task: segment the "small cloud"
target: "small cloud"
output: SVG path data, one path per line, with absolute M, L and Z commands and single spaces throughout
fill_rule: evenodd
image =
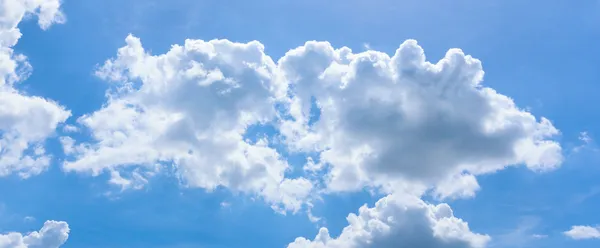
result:
M 64 125 L 63 130 L 63 132 L 68 133 L 72 133 L 77 132 L 80 130 L 75 126 L 71 125 L 67 124 L 68 125 Z
M 579 140 L 587 144 L 589 144 L 593 141 L 591 137 L 589 135 L 587 131 L 585 131 L 580 133 Z
M 35 217 L 30 216 L 26 216 L 25 218 L 24 216 L 24 221 L 27 222 L 31 222 L 35 221 Z
M 320 221 L 323 218 L 313 215 L 312 210 L 312 204 L 308 204 L 307 215 L 309 219 L 312 223 L 316 223 Z
M 122 192 L 128 189 L 139 190 L 143 188 L 148 183 L 148 179 L 143 175 L 136 169 L 131 173 L 130 178 L 124 178 L 119 171 L 115 170 L 111 170 L 111 177 L 109 183 L 120 187 Z
M 548 237 L 548 235 L 540 234 L 534 234 L 531 236 L 535 239 L 544 239 Z
M 303 170 L 309 172 L 314 173 L 318 172 L 322 170 L 324 166 L 322 163 L 315 163 L 312 157 L 307 157 L 307 159 L 306 163 L 303 167 Z
M 578 153 L 576 152 L 580 152 L 585 149 L 597 150 L 594 144 L 594 141 L 587 131 L 580 132 L 578 139 L 581 143 L 581 144 L 573 148 L 573 152 Z
M 596 227 L 586 226 L 572 226 L 571 230 L 564 232 L 564 234 L 572 239 L 576 240 L 593 239 L 600 239 L 600 228 Z
M 220 206 L 223 208 L 229 208 L 231 205 L 232 204 L 226 201 L 224 201 L 220 203 Z
M 366 50 L 372 50 L 371 45 L 368 43 L 363 43 L 363 48 Z
M 535 247 L 536 240 L 547 238 L 547 235 L 539 234 L 535 232 L 539 227 L 541 223 L 542 219 L 536 216 L 522 216 L 517 226 L 513 229 L 503 234 L 498 235 L 494 241 L 495 243 L 494 247 L 501 247 L 524 248 Z

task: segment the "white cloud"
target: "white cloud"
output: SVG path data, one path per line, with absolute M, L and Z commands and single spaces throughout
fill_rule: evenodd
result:
M 300 150 L 321 152 L 319 161 L 328 166 L 327 185 L 329 191 L 350 191 L 359 190 L 366 186 L 396 188 L 395 183 L 409 181 L 427 186 L 442 184 L 435 193 L 441 197 L 472 197 L 479 186 L 473 176 L 502 169 L 507 166 L 523 164 L 535 171 L 551 170 L 560 165 L 563 159 L 560 144 L 550 139 L 560 132 L 545 118 L 538 120 L 531 114 L 517 107 L 512 99 L 482 85 L 483 73 L 481 62 L 457 49 L 450 49 L 444 58 L 435 64 L 427 62 L 422 48 L 413 40 L 405 41 L 392 57 L 378 51 L 368 51 L 354 55 L 349 48 L 334 49 L 328 42 L 308 42 L 303 46 L 289 51 L 277 64 L 294 90 L 289 100 L 289 110 L 293 118 L 283 122 L 280 128 L 290 146 Z M 314 100 L 321 113 L 317 122 L 311 116 Z M 459 176 L 461 185 L 445 186 Z
M 576 240 L 589 239 L 600 239 L 600 228 L 596 227 L 586 226 L 572 226 L 572 228 L 568 231 L 564 232 L 565 235 L 571 238 Z
M 26 79 L 31 72 L 32 68 L 27 61 L 25 56 L 14 52 L 12 48 L 19 40 L 21 33 L 17 26 L 25 16 L 34 15 L 38 17 L 38 23 L 42 29 L 48 28 L 51 24 L 63 22 L 65 18 L 59 8 L 61 2 L 57 0 L 0 0 L 0 149 L 0 176 L 5 176 L 16 172 L 22 177 L 28 177 L 40 173 L 49 165 L 50 157 L 46 152 L 43 145 L 44 141 L 55 132 L 58 125 L 63 122 L 70 116 L 70 112 L 55 102 L 39 97 L 25 95 L 16 88 L 17 84 Z
M 129 179 L 122 176 L 120 172 L 116 170 L 112 170 L 110 174 L 111 176 L 109 182 L 110 183 L 117 186 L 121 187 L 121 191 L 123 191 L 129 189 L 133 189 L 138 190 L 143 188 L 144 186 L 148 181 L 138 170 L 134 170 L 131 174 L 131 176 Z
M 279 211 L 298 211 L 312 190 L 311 182 L 303 178 L 291 179 L 283 178 L 289 164 L 263 139 L 255 143 L 244 140 L 244 134 L 249 126 L 269 122 L 276 117 L 274 102 L 285 95 L 286 85 L 276 80 L 276 65 L 264 52 L 264 47 L 258 42 L 243 44 L 220 40 L 205 41 L 197 40 L 186 40 L 183 46 L 175 45 L 165 54 L 151 55 L 146 52 L 138 38 L 129 35 L 126 40 L 127 45 L 119 49 L 117 58 L 108 61 L 97 71 L 98 76 L 112 82 L 114 88 L 108 92 L 109 98 L 104 108 L 82 117 L 77 121 L 90 130 L 97 143 L 78 144 L 69 138 L 62 138 L 66 153 L 74 157 L 63 164 L 66 171 L 90 172 L 95 175 L 107 171 L 113 174 L 112 182 L 122 186 L 131 185 L 114 171 L 130 166 L 154 167 L 158 164 L 174 164 L 184 185 L 212 190 L 218 187 L 225 187 L 237 192 L 259 195 Z
M 77 127 L 73 125 L 64 125 L 63 128 L 63 132 L 68 133 L 72 133 L 77 132 L 79 131 Z
M 474 197 L 476 192 L 480 189 L 480 187 L 474 175 L 468 174 L 458 174 L 447 178 L 439 182 L 435 188 L 434 187 L 433 195 L 439 199 L 452 198 L 469 198 Z
M 535 239 L 543 239 L 548 238 L 548 235 L 542 234 L 532 234 L 531 237 Z
M 314 240 L 309 240 L 305 238 L 298 238 L 292 243 L 287 248 L 360 248 L 375 247 L 379 248 L 408 247 L 449 248 L 485 247 L 490 240 L 489 236 L 471 232 L 467 223 L 455 217 L 451 208 L 446 204 L 433 205 L 424 202 L 417 197 L 408 195 L 390 195 L 379 200 L 373 208 L 361 207 L 358 214 L 350 214 L 347 218 L 349 225 L 345 227 L 339 237 L 335 238 L 330 237 L 328 228 L 321 228 Z
M 24 235 L 20 233 L 13 232 L 5 234 L 0 234 L 0 248 L 58 248 L 66 242 L 68 238 L 70 230 L 68 224 L 62 221 L 54 221 L 50 220 L 45 222 L 43 227 L 39 231 L 35 231 Z
M 162 164 L 173 164 L 185 185 L 213 190 L 217 187 L 226 187 L 234 191 L 260 195 L 278 210 L 298 211 L 314 189 L 313 183 L 304 178 L 288 179 L 283 177 L 290 166 L 264 139 L 254 143 L 243 138 L 248 126 L 277 121 L 277 127 L 291 149 L 319 152 L 318 163 L 310 160 L 304 170 L 312 177 L 325 173 L 325 191 L 355 191 L 367 187 L 381 188 L 390 194 L 400 188 L 420 194 L 433 187 L 432 194 L 439 198 L 473 197 L 479 188 L 475 176 L 500 170 L 507 166 L 523 164 L 534 171 L 554 170 L 562 161 L 561 146 L 551 138 L 559 133 L 549 120 L 536 117 L 515 105 L 511 99 L 481 85 L 483 72 L 481 62 L 453 48 L 436 65 L 426 61 L 422 48 L 413 40 L 405 41 L 392 57 L 372 50 L 354 55 L 349 48 L 334 49 L 328 42 L 308 42 L 303 46 L 290 51 L 276 63 L 264 51 L 263 45 L 256 41 L 243 44 L 222 40 L 187 40 L 183 46 L 175 45 L 166 54 L 150 55 L 137 37 L 129 36 L 115 59 L 106 61 L 97 71 L 98 76 L 112 83 L 107 102 L 100 110 L 80 118 L 78 122 L 91 131 L 95 142 L 77 144 L 73 140 L 63 139 L 65 150 L 73 158 L 63 163 L 66 171 L 91 172 L 94 176 L 104 172 L 113 173 L 113 183 L 123 186 L 131 185 L 115 171 L 131 166 L 152 168 Z M 321 111 L 318 121 L 311 118 L 313 98 Z M 279 115 L 278 102 L 288 107 L 283 116 Z
M 21 36 L 20 31 L 17 26 L 23 19 L 27 15 L 34 14 L 38 19 L 38 24 L 42 29 L 46 29 L 55 23 L 62 23 L 66 20 L 60 9 L 60 0 L 0 0 L 0 9 L 3 9 L 0 13 L 0 47 L 3 47 L 3 52 L 7 52 L 4 48 L 9 48 L 15 45 Z M 2 61 L 5 63 L 0 63 L 6 65 L 8 61 Z

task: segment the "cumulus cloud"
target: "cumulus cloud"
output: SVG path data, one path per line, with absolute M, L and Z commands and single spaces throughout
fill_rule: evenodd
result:
M 600 228 L 596 227 L 586 226 L 572 226 L 572 228 L 568 231 L 564 232 L 565 235 L 571 238 L 576 240 L 591 239 L 600 239 Z
M 347 218 L 349 225 L 345 227 L 339 237 L 335 238 L 331 237 L 327 228 L 321 228 L 317 236 L 312 241 L 302 237 L 296 239 L 293 243 L 289 244 L 287 248 L 360 248 L 375 247 L 379 248 L 408 247 L 451 248 L 485 247 L 490 240 L 489 236 L 471 232 L 467 223 L 458 218 L 454 217 L 452 209 L 446 204 L 431 205 L 414 196 L 406 195 L 390 195 L 379 200 L 372 209 L 364 206 L 359 209 L 358 214 L 350 214 Z
M 147 52 L 138 38 L 130 35 L 116 57 L 105 62 L 97 71 L 97 75 L 111 83 L 106 104 L 99 110 L 78 119 L 79 124 L 91 131 L 95 142 L 81 143 L 63 137 L 65 152 L 72 157 L 64 163 L 66 171 L 90 172 L 94 175 L 109 171 L 113 176 L 112 182 L 120 186 L 135 185 L 117 171 L 127 167 L 140 166 L 150 169 L 173 164 L 184 185 L 212 190 L 218 187 L 226 187 L 235 191 L 260 195 L 275 206 L 296 212 L 314 189 L 313 183 L 305 178 L 289 179 L 284 177 L 289 165 L 265 138 L 252 143 L 243 138 L 249 126 L 274 123 L 290 150 L 316 152 L 318 156 L 303 168 L 312 177 L 325 174 L 326 192 L 354 191 L 369 187 L 381 188 L 388 193 L 410 188 L 419 195 L 432 188 L 432 194 L 439 198 L 473 197 L 479 186 L 475 176 L 522 164 L 533 170 L 544 171 L 556 168 L 562 161 L 561 146 L 551 138 L 559 133 L 549 120 L 536 117 L 515 105 L 510 98 L 482 85 L 483 73 L 481 62 L 457 49 L 450 49 L 442 60 L 434 64 L 427 62 L 422 48 L 413 40 L 405 41 L 392 57 L 374 50 L 355 54 L 348 48 L 335 49 L 328 42 L 311 42 L 290 51 L 275 63 L 265 52 L 260 42 L 238 43 L 222 40 L 186 40 L 184 45 L 174 45 L 166 54 L 154 55 Z M 130 180 L 146 182 L 138 177 Z
M 39 231 L 35 231 L 25 235 L 19 233 L 13 232 L 5 234 L 0 234 L 0 248 L 58 248 L 66 242 L 68 238 L 70 230 L 68 224 L 62 221 L 54 221 L 50 220 L 45 222 L 43 227 Z
M 119 185 L 131 185 L 115 171 L 132 165 L 154 168 L 159 164 L 173 164 L 184 185 L 212 190 L 218 187 L 225 187 L 237 192 L 259 195 L 278 210 L 298 211 L 313 188 L 311 182 L 303 178 L 290 179 L 283 177 L 289 166 L 264 138 L 252 143 L 243 137 L 250 125 L 260 125 L 273 120 L 276 116 L 274 102 L 285 96 L 286 85 L 277 80 L 275 63 L 265 54 L 263 45 L 256 41 L 244 44 L 221 40 L 204 41 L 200 40 L 186 40 L 183 46 L 175 45 L 166 54 L 152 55 L 145 51 L 140 40 L 132 35 L 126 38 L 126 46 L 119 49 L 117 57 L 108 61 L 98 69 L 97 75 L 113 84 L 107 102 L 102 109 L 78 119 L 79 123 L 90 130 L 97 142 L 78 144 L 68 137 L 62 138 L 66 153 L 73 158 L 65 162 L 64 169 L 68 171 L 89 172 L 95 175 L 107 171 L 112 171 L 113 182 Z
M 16 172 L 23 177 L 28 177 L 39 173 L 49 166 L 50 157 L 46 152 L 43 145 L 44 141 L 55 132 L 58 125 L 63 122 L 70 116 L 70 112 L 55 102 L 39 97 L 26 95 L 18 90 L 17 86 L 30 75 L 32 68 L 25 56 L 15 52 L 12 47 L 16 45 L 22 34 L 17 26 L 26 16 L 35 15 L 38 19 L 39 26 L 43 29 L 49 28 L 50 24 L 64 22 L 64 17 L 59 8 L 60 0 L 0 0 L 0 176 L 5 176 Z
M 450 49 L 442 60 L 434 64 L 427 61 L 422 48 L 413 40 L 406 40 L 391 57 L 384 53 L 371 51 L 355 54 L 348 48 L 335 49 L 328 42 L 311 42 L 290 51 L 278 61 L 278 66 L 293 90 L 290 94 L 288 107 L 292 118 L 285 119 L 280 128 L 290 146 L 298 150 L 321 152 L 319 160 L 327 170 L 327 188 L 331 191 L 348 191 L 359 190 L 366 186 L 379 187 L 389 190 L 396 188 L 397 182 L 409 181 L 427 186 L 440 185 L 434 193 L 441 197 L 471 197 L 479 187 L 473 176 L 496 171 L 508 166 L 523 164 L 535 171 L 551 170 L 560 165 L 563 159 L 560 145 L 551 138 L 560 132 L 545 118 L 536 118 L 530 113 L 517 107 L 512 99 L 482 85 L 483 74 L 481 62 L 457 49 Z M 460 185 L 447 186 L 457 180 Z M 320 114 L 313 118 L 315 112 Z

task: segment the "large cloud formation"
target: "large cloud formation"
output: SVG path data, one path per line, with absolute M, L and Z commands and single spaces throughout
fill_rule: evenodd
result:
M 324 227 L 313 241 L 300 237 L 288 247 L 437 247 L 485 247 L 491 237 L 472 233 L 465 222 L 454 217 L 448 204 L 431 205 L 416 197 L 398 197 L 408 192 L 418 196 L 433 187 L 432 194 L 439 198 L 472 197 L 479 188 L 475 176 L 522 164 L 535 171 L 551 170 L 560 165 L 563 159 L 560 145 L 551 139 L 559 131 L 545 118 L 538 119 L 526 111 L 517 107 L 510 98 L 482 85 L 484 72 L 480 61 L 464 54 L 460 49 L 450 49 L 438 63 L 427 62 L 423 49 L 412 39 L 402 44 L 393 56 L 375 51 L 353 54 L 349 48 L 334 49 L 328 42 L 308 42 L 303 46 L 290 51 L 278 61 L 278 66 L 293 90 L 289 98 L 289 112 L 292 117 L 282 121 L 280 129 L 290 147 L 302 151 L 320 151 L 317 164 L 310 159 L 308 167 L 311 171 L 324 171 L 326 190 L 330 192 L 356 191 L 368 187 L 375 187 L 392 194 L 379 200 L 374 208 L 361 207 L 358 215 L 351 214 L 348 218 L 349 224 L 338 238 L 331 238 Z
M 432 205 L 424 202 L 417 197 L 409 195 L 390 195 L 379 200 L 373 208 L 361 207 L 358 214 L 350 214 L 347 218 L 349 225 L 344 228 L 340 236 L 336 238 L 330 237 L 328 229 L 322 227 L 313 241 L 298 237 L 293 243 L 289 244 L 288 248 L 366 248 L 370 247 L 377 248 L 410 247 L 451 248 L 483 248 L 491 238 L 486 235 L 477 234 L 471 232 L 466 222 L 454 217 L 452 210 L 447 204 Z
M 6 234 L 0 234 L 0 248 L 58 248 L 66 242 L 68 238 L 70 230 L 68 224 L 62 221 L 54 221 L 50 220 L 45 222 L 43 226 L 39 231 L 35 231 L 25 235 L 13 232 Z
M 45 151 L 43 143 L 55 131 L 57 126 L 68 118 L 71 114 L 65 108 L 50 100 L 34 96 L 29 96 L 18 90 L 17 86 L 31 73 L 32 67 L 28 64 L 25 56 L 17 53 L 13 49 L 22 35 L 17 26 L 25 16 L 34 15 L 38 17 L 38 24 L 43 29 L 47 29 L 51 24 L 64 22 L 64 17 L 59 8 L 60 0 L 0 0 L 0 176 L 5 176 L 17 172 L 22 178 L 41 173 L 50 164 L 50 156 Z
M 434 186 L 433 193 L 441 198 L 472 196 L 479 187 L 475 175 L 497 171 L 507 166 L 524 164 L 532 170 L 541 171 L 557 168 L 562 161 L 561 146 L 551 138 L 560 132 L 545 118 L 538 119 L 528 112 L 517 107 L 510 98 L 482 85 L 483 73 L 481 62 L 453 48 L 436 64 L 427 62 L 422 48 L 413 40 L 405 41 L 392 57 L 375 50 L 355 54 L 348 48 L 334 49 L 328 42 L 311 42 L 290 51 L 276 63 L 264 53 L 264 46 L 256 41 L 244 44 L 221 40 L 187 40 L 183 46 L 175 45 L 167 54 L 151 55 L 144 50 L 139 39 L 129 35 L 126 47 L 121 48 L 116 59 L 107 61 L 98 71 L 99 76 L 114 83 L 107 104 L 100 110 L 78 120 L 91 130 L 97 143 L 75 145 L 69 138 L 64 138 L 66 151 L 76 158 L 64 165 L 67 170 L 101 172 L 109 169 L 114 175 L 117 168 L 132 165 L 153 166 L 158 163 L 173 162 L 187 185 L 211 189 L 220 186 L 247 192 L 258 192 L 274 201 L 287 199 L 293 205 L 311 191 L 311 183 L 304 178 L 292 180 L 283 177 L 288 166 L 264 139 L 251 144 L 243 138 L 248 126 L 275 121 L 286 143 L 291 150 L 319 152 L 318 162 L 310 166 L 313 172 L 324 171 L 327 191 L 353 191 L 368 187 L 383 187 L 387 193 L 410 184 L 422 191 Z M 283 114 L 276 106 L 285 106 Z M 320 114 L 314 118 L 315 107 Z
M 559 133 L 548 119 L 538 120 L 531 114 L 517 107 L 510 98 L 480 84 L 484 74 L 480 61 L 464 54 L 460 49 L 451 49 L 437 64 L 427 62 L 422 48 L 412 39 L 403 43 L 392 57 L 373 50 L 354 55 L 349 48 L 334 49 L 328 42 L 307 42 L 304 46 L 291 50 L 278 62 L 278 66 L 294 90 L 290 99 L 289 109 L 293 118 L 284 122 L 280 128 L 293 148 L 320 152 L 320 168 L 328 168 L 326 185 L 330 191 L 346 191 L 359 190 L 366 186 L 397 188 L 397 183 L 409 181 L 426 185 L 439 185 L 434 194 L 441 197 L 470 196 L 479 187 L 473 175 L 497 171 L 507 166 L 523 164 L 536 171 L 551 170 L 562 163 L 561 147 L 558 143 L 548 139 Z M 314 117 L 314 108 L 318 108 L 319 116 Z
M 79 118 L 78 122 L 92 133 L 93 142 L 78 142 L 68 137 L 62 137 L 65 153 L 71 157 L 64 163 L 64 170 L 97 174 L 109 172 L 113 183 L 126 187 L 136 187 L 165 165 L 173 165 L 184 185 L 212 190 L 221 187 L 261 197 L 277 210 L 297 212 L 318 192 L 358 191 L 366 187 L 379 188 L 390 195 L 380 200 L 374 208 L 362 207 L 358 216 L 350 215 L 350 224 L 339 238 L 330 238 L 325 228 L 313 242 L 302 238 L 289 246 L 328 247 L 383 247 L 414 244 L 427 244 L 431 247 L 484 247 L 490 237 L 470 232 L 466 223 L 454 216 L 448 204 L 432 205 L 421 200 L 420 196 L 429 191 L 438 198 L 473 196 L 479 187 L 475 176 L 516 165 L 524 165 L 535 171 L 551 170 L 560 165 L 563 159 L 560 145 L 551 138 L 560 132 L 545 118 L 538 118 L 518 107 L 510 98 L 482 85 L 483 73 L 481 62 L 453 48 L 437 64 L 427 62 L 422 48 L 413 40 L 405 41 L 392 57 L 374 50 L 355 54 L 348 48 L 335 49 L 328 42 L 311 42 L 290 51 L 275 63 L 265 52 L 260 42 L 236 43 L 225 40 L 186 40 L 184 45 L 175 45 L 165 54 L 153 55 L 146 51 L 138 38 L 130 35 L 116 57 L 105 62 L 97 71 L 98 76 L 111 83 L 106 104 L 99 110 Z M 272 123 L 281 135 L 280 140 L 293 152 L 315 152 L 320 155 L 306 165 L 306 177 L 286 178 L 290 166 L 265 138 L 252 142 L 244 138 L 250 126 Z

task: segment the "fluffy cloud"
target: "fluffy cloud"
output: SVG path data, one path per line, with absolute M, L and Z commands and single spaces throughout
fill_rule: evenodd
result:
M 17 85 L 31 73 L 32 67 L 28 64 L 25 56 L 14 52 L 12 48 L 18 41 L 21 36 L 20 31 L 17 26 L 25 16 L 34 15 L 38 17 L 38 23 L 42 29 L 48 28 L 51 24 L 63 22 L 64 18 L 59 8 L 60 4 L 59 0 L 0 0 L 0 176 L 5 176 L 17 172 L 21 177 L 26 177 L 40 173 L 49 165 L 50 158 L 44 149 L 43 143 L 56 129 L 59 124 L 63 122 L 70 116 L 70 112 L 53 101 L 38 97 L 25 95 L 17 89 Z
M 166 54 L 150 55 L 137 37 L 129 36 L 115 59 L 109 60 L 97 70 L 97 75 L 112 83 L 107 102 L 100 110 L 80 118 L 78 122 L 90 130 L 96 142 L 80 143 L 64 138 L 65 152 L 73 157 L 63 165 L 67 171 L 90 172 L 95 175 L 110 171 L 114 183 L 126 187 L 139 184 L 131 182 L 119 172 L 126 167 L 141 165 L 149 171 L 155 171 L 163 164 L 173 164 L 185 185 L 211 190 L 217 187 L 226 187 L 239 192 L 256 193 L 275 205 L 296 211 L 313 190 L 313 184 L 305 178 L 287 180 L 284 176 L 289 167 L 284 159 L 264 139 L 253 143 L 243 138 L 249 126 L 276 122 L 286 144 L 293 150 L 319 152 L 319 156 L 309 169 L 312 176 L 325 173 L 326 191 L 353 191 L 368 187 L 382 187 L 387 193 L 411 187 L 418 195 L 433 187 L 432 194 L 440 198 L 472 197 L 479 188 L 475 175 L 501 170 L 506 166 L 523 164 L 532 170 L 541 171 L 555 169 L 562 161 L 561 146 L 550 138 L 560 133 L 546 118 L 538 119 L 528 112 L 517 107 L 510 98 L 482 85 L 483 73 L 480 61 L 453 48 L 436 64 L 427 62 L 422 48 L 413 40 L 405 41 L 392 57 L 380 52 L 371 51 L 355 54 L 348 48 L 334 49 L 328 42 L 308 42 L 303 46 L 290 51 L 276 63 L 264 53 L 263 45 L 255 41 L 244 44 L 221 40 L 187 40 L 183 46 L 175 45 Z M 146 182 L 137 170 L 131 177 L 137 182 Z M 313 117 L 315 104 L 319 117 Z M 277 106 L 287 107 L 283 112 Z
M 276 117 L 274 102 L 285 96 L 286 85 L 277 80 L 276 65 L 264 52 L 264 47 L 258 42 L 243 44 L 220 40 L 205 41 L 188 39 L 183 46 L 175 45 L 167 53 L 160 55 L 151 55 L 146 52 L 138 38 L 129 35 L 126 40 L 127 45 L 119 49 L 117 58 L 106 62 L 97 72 L 98 76 L 112 82 L 113 88 L 108 92 L 109 98 L 103 109 L 82 117 L 77 121 L 90 130 L 96 143 L 77 144 L 68 138 L 62 138 L 66 153 L 74 158 L 64 163 L 64 169 L 68 171 L 90 172 L 95 175 L 108 170 L 113 174 L 113 181 L 121 185 L 129 185 L 117 171 L 132 165 L 143 166 L 149 170 L 155 170 L 158 164 L 173 164 L 185 185 L 212 190 L 218 187 L 226 187 L 234 191 L 259 195 L 278 209 L 297 211 L 312 190 L 312 184 L 304 178 L 292 179 L 284 178 L 288 165 L 274 149 L 270 148 L 267 140 L 263 139 L 251 143 L 243 137 L 248 127 L 269 122 Z
M 364 206 L 359 209 L 358 215 L 350 214 L 347 218 L 349 225 L 345 227 L 339 237 L 331 238 L 327 228 L 321 228 L 317 236 L 312 241 L 305 238 L 298 238 L 292 243 L 287 248 L 358 248 L 375 247 L 379 248 L 408 247 L 453 248 L 484 247 L 491 238 L 486 235 L 477 234 L 471 232 L 466 222 L 454 217 L 452 210 L 447 204 L 431 205 L 414 196 L 406 195 L 390 195 L 379 200 L 372 209 Z
M 481 84 L 484 75 L 481 62 L 457 49 L 450 49 L 442 60 L 434 64 L 427 62 L 422 48 L 412 39 L 402 44 L 392 57 L 373 50 L 354 55 L 349 48 L 334 49 L 328 42 L 308 42 L 303 46 L 289 51 L 277 64 L 293 90 L 289 102 L 290 119 L 283 122 L 281 129 L 289 145 L 296 149 L 321 152 L 319 161 L 327 171 L 327 188 L 332 191 L 354 191 L 367 186 L 382 187 L 389 190 L 397 188 L 396 183 L 409 181 L 427 186 L 438 185 L 435 194 L 440 197 L 472 196 L 479 186 L 473 176 L 502 169 L 507 166 L 524 164 L 532 170 L 541 171 L 554 169 L 562 163 L 561 146 L 550 138 L 560 132 L 545 118 L 538 119 L 528 112 L 517 107 L 513 100 Z M 449 185 L 457 180 L 461 185 Z M 320 112 L 317 118 L 312 114 Z
M 586 226 L 574 226 L 568 231 L 564 232 L 565 235 L 571 238 L 576 240 L 587 239 L 600 239 L 600 228 L 596 227 Z
M 68 224 L 62 221 L 50 221 L 45 222 L 43 227 L 39 231 L 35 231 L 25 235 L 17 233 L 0 234 L 0 248 L 58 248 L 66 242 L 68 238 L 70 230 Z

